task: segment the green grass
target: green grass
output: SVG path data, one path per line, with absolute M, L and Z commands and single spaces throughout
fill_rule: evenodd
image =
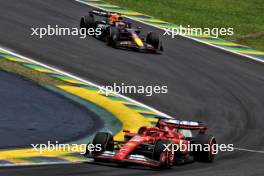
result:
M 234 36 L 223 36 L 220 38 L 235 37 L 239 37 L 248 34 L 256 33 L 264 30 L 264 0 L 103 0 L 113 4 L 146 14 L 165 21 L 185 26 L 190 25 L 193 27 L 207 28 L 205 27 L 213 28 L 217 27 L 218 28 L 234 28 Z M 264 46 L 263 37 L 258 38 L 254 39 L 240 41 L 237 43 L 247 44 L 251 47 L 264 50 L 263 48 Z
M 258 37 L 257 39 L 248 39 L 239 41 L 239 43 L 244 44 L 242 45 L 253 46 L 258 46 L 258 49 L 264 51 L 264 36 L 260 36 L 262 37 Z
M 65 82 L 48 76 L 43 73 L 27 68 L 17 63 L 3 59 L 0 58 L 0 71 L 3 70 L 7 72 L 8 72 L 20 75 L 25 78 L 41 84 L 54 85 L 67 85 L 69 84 Z

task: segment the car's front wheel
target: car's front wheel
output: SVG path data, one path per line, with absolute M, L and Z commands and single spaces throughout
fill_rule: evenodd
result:
M 160 48 L 159 47 L 160 40 L 159 39 L 159 34 L 155 32 L 150 32 L 149 34 L 148 32 L 146 39 L 146 43 L 151 45 L 156 49 Z
M 158 140 L 155 145 L 154 147 L 153 154 L 153 159 L 160 162 L 159 168 L 169 168 L 173 166 L 174 164 L 174 155 L 171 149 L 171 142 L 167 140 Z M 170 150 L 167 150 L 167 148 L 170 148 Z
M 114 149 L 114 144 L 113 135 L 109 133 L 103 132 L 98 132 L 95 136 L 92 143 L 95 147 L 95 148 L 99 148 L 98 147 L 102 150 L 95 150 L 92 152 L 93 156 L 96 156 L 101 154 L 105 151 L 113 151 Z M 97 160 L 96 157 L 95 160 Z
M 109 30 L 109 34 L 107 40 L 107 44 L 110 46 L 116 46 L 116 44 L 119 39 L 119 30 L 115 27 L 110 27 Z

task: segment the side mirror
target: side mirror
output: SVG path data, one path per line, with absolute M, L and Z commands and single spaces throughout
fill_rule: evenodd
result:
M 124 128 L 123 132 L 127 133 L 131 133 L 130 132 L 129 130 L 125 130 Z

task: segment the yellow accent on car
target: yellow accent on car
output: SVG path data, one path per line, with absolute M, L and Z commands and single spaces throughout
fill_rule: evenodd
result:
M 143 47 L 144 45 L 141 39 L 137 37 L 137 38 L 134 39 L 135 42 L 138 46 Z

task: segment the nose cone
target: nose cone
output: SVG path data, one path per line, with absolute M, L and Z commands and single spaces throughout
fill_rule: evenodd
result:
M 144 46 L 144 45 L 141 39 L 139 38 L 135 38 L 135 42 L 139 47 L 143 48 Z
M 132 33 L 132 37 L 137 46 L 141 47 L 140 48 L 144 47 L 144 45 L 142 41 L 138 36 L 136 33 Z
M 113 158 L 117 160 L 122 160 L 127 158 L 130 153 L 134 151 L 134 149 L 142 142 L 140 141 L 135 141 L 134 142 L 133 137 L 129 142 L 124 145 L 114 156 Z

